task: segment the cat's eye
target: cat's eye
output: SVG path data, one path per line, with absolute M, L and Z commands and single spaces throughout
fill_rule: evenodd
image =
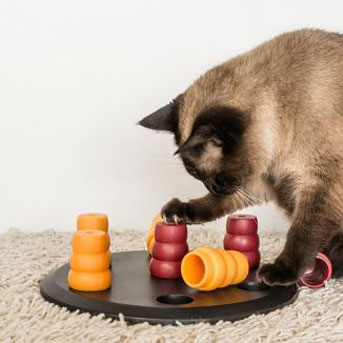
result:
M 199 172 L 198 172 L 196 168 L 189 166 L 187 166 L 186 169 L 187 170 L 189 174 L 198 179 L 200 178 Z
M 216 138 L 212 138 L 214 139 L 211 139 L 211 141 L 214 145 L 218 147 L 222 147 L 223 146 L 223 142 L 220 140 Z

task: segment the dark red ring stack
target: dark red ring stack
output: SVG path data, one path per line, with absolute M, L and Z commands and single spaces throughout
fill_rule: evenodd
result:
M 261 256 L 259 250 L 259 237 L 257 233 L 258 229 L 258 221 L 256 216 L 252 215 L 239 214 L 235 214 L 227 217 L 226 228 L 226 234 L 224 238 L 224 249 L 229 250 L 236 250 L 241 252 L 245 254 L 248 259 L 250 268 L 256 268 L 260 265 Z
M 186 224 L 169 224 L 162 222 L 158 222 L 155 227 L 155 242 L 152 251 L 152 257 L 150 263 L 150 271 L 152 276 L 168 279 L 176 279 L 181 278 L 181 262 L 184 256 L 188 253 L 187 234 L 187 228 Z

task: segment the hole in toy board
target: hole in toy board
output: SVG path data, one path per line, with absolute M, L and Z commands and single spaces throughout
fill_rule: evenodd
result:
M 249 291 L 264 291 L 270 288 L 271 287 L 259 281 L 248 281 L 246 282 L 242 282 L 242 283 L 237 285 L 238 288 Z
M 175 305 L 183 304 L 187 304 L 192 302 L 195 300 L 191 297 L 186 295 L 180 294 L 170 294 L 168 295 L 162 295 L 156 298 L 157 301 L 161 303 Z

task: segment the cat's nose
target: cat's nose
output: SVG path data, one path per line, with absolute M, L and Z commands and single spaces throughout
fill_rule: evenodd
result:
M 223 190 L 222 186 L 217 178 L 214 178 L 216 177 L 205 180 L 204 183 L 205 187 L 213 194 L 220 195 L 218 194 L 222 194 Z
M 235 189 L 236 188 L 234 187 L 238 185 L 238 181 L 237 178 L 233 177 L 226 177 L 220 174 L 218 174 L 213 177 L 209 178 L 204 181 L 204 183 L 206 187 L 212 194 L 219 195 L 227 194 L 228 195 L 234 193 Z
M 219 190 L 221 189 L 213 185 L 209 186 L 211 187 L 208 187 L 209 192 L 215 195 L 218 195 L 222 194 L 221 190 Z
M 219 179 L 221 178 L 215 177 L 212 183 L 212 187 L 214 192 L 219 194 L 220 192 L 221 194 L 226 187 L 226 184 L 224 180 Z

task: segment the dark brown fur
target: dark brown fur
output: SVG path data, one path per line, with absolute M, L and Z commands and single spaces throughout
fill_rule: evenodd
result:
M 142 125 L 153 129 L 172 131 L 175 135 L 179 155 L 189 173 L 203 182 L 209 193 L 202 198 L 184 202 L 175 198 L 163 207 L 162 212 L 167 221 L 185 221 L 191 223 L 201 223 L 210 221 L 248 206 L 266 201 L 275 201 L 292 221 L 284 248 L 273 264 L 265 264 L 258 274 L 268 284 L 289 284 L 294 282 L 311 262 L 318 251 L 325 251 L 333 261 L 336 275 L 343 275 L 343 235 L 342 231 L 343 209 L 343 35 L 317 30 L 301 30 L 281 35 L 238 57 L 232 59 L 208 71 L 168 106 L 168 112 L 157 112 L 141 121 Z

